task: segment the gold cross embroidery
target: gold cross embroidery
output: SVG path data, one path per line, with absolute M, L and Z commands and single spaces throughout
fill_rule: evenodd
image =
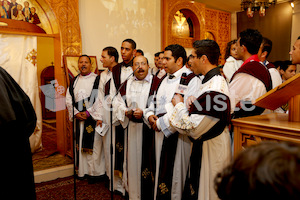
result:
M 87 127 L 86 128 L 87 133 L 89 133 L 93 132 L 94 129 L 93 129 L 91 125 L 90 125 Z
M 164 194 L 168 192 L 169 191 L 165 183 L 161 183 L 159 186 L 160 189 L 162 194 Z

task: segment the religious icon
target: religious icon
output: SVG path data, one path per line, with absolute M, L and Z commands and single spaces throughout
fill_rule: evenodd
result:
M 29 22 L 31 11 L 30 10 L 29 3 L 30 2 L 26 1 L 25 0 L 24 5 L 23 13 L 26 21 Z
M 31 10 L 30 18 L 29 22 L 35 24 L 40 24 L 41 23 L 39 18 L 36 12 L 36 11 L 35 7 L 31 7 L 30 12 Z

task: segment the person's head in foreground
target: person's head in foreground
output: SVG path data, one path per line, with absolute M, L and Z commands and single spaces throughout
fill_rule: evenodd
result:
M 225 200 L 286 200 L 293 200 L 300 199 L 300 146 L 296 144 L 284 142 L 279 143 L 273 142 L 263 142 L 257 145 L 249 147 L 235 158 L 233 162 L 220 173 L 217 176 L 215 180 L 215 185 L 217 193 L 220 199 Z

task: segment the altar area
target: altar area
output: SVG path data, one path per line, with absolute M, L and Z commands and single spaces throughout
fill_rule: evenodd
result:
M 289 107 L 288 114 L 278 113 L 274 113 L 263 115 L 254 116 L 231 120 L 234 127 L 234 154 L 235 156 L 241 151 L 248 146 L 256 144 L 263 141 L 287 141 L 291 142 L 300 143 L 300 74 L 297 75 L 275 88 L 270 91 L 261 97 L 257 99 L 254 105 L 262 107 L 267 109 L 274 110 L 288 102 Z

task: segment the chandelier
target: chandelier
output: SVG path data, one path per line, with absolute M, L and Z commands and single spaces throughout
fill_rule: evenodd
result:
M 266 9 L 270 7 L 268 6 L 275 5 L 277 1 L 278 0 L 241 0 L 241 9 L 245 11 L 247 11 L 247 15 L 249 18 L 254 16 L 254 11 L 259 11 L 259 15 L 263 17 L 264 16 L 265 16 Z

